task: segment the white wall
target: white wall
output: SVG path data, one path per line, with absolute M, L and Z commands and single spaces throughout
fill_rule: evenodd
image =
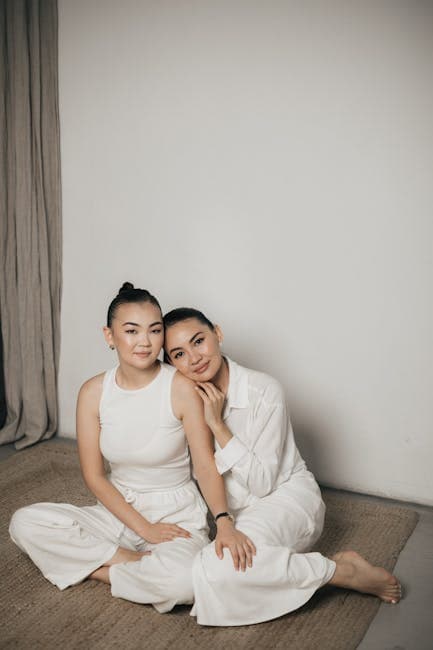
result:
M 73 0 L 60 0 L 60 86 L 64 220 L 64 278 L 60 386 L 61 432 L 72 436 L 76 393 L 82 381 L 114 363 L 100 332 L 108 303 L 125 279 L 154 291 L 165 309 L 187 304 L 200 307 L 226 330 L 226 351 L 243 363 L 273 373 L 286 386 L 300 449 L 319 480 L 325 484 L 433 505 L 432 369 L 433 173 L 433 3 L 417 1 L 309 2 L 230 0 Z

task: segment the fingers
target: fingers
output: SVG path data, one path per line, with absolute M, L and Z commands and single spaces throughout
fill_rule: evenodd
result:
M 202 393 L 204 392 L 209 399 L 213 402 L 219 402 L 224 401 L 224 394 L 215 387 L 215 385 L 210 382 L 197 382 L 197 384 L 200 388 Z
M 198 387 L 195 387 L 197 392 L 200 396 L 204 404 L 209 404 L 210 402 L 209 398 L 205 392 Z
M 246 558 L 247 565 L 250 569 L 252 567 L 253 561 L 253 552 L 250 546 L 246 543 L 244 546 L 244 550 Z
M 245 548 L 242 546 L 238 546 L 239 565 L 242 572 L 245 572 L 247 564 L 247 558 Z
M 173 536 L 174 537 L 178 537 L 189 538 L 192 536 L 191 535 L 188 531 L 177 525 L 169 525 L 170 527 L 170 532 Z
M 253 555 L 254 555 L 252 546 L 254 547 L 254 545 L 250 545 L 248 543 L 249 540 L 247 540 L 242 544 L 238 544 L 237 548 L 239 559 L 239 563 L 241 571 L 245 572 L 247 567 L 251 568 L 253 564 Z
M 216 398 L 224 398 L 224 394 L 211 382 L 197 382 L 197 383 L 209 396 L 213 395 Z
M 207 397 L 210 397 L 212 394 L 210 386 L 211 386 L 210 382 L 196 382 L 198 387 L 200 388 L 199 392 L 205 393 Z
M 215 551 L 217 556 L 221 561 L 223 558 L 223 545 L 221 541 L 216 540 L 215 543 Z
M 246 538 L 246 543 L 250 549 L 253 555 L 256 555 L 256 548 L 253 542 L 247 537 Z
M 250 568 L 253 566 L 253 557 L 256 553 L 255 547 L 251 540 L 245 536 L 244 540 L 228 546 L 233 559 L 233 563 L 236 570 L 240 570 L 245 573 L 247 567 Z
M 180 537 L 185 538 L 190 538 L 191 534 L 186 530 L 177 525 L 173 524 L 161 524 L 161 535 L 162 541 L 171 541 L 176 538 Z
M 245 535 L 241 532 L 236 530 L 228 535 L 221 535 L 221 537 L 219 532 L 215 541 L 215 550 L 218 557 L 222 560 L 223 554 L 223 548 L 228 548 L 230 552 L 235 570 L 245 572 L 247 568 L 251 568 L 253 565 L 253 558 L 256 553 L 256 548 L 252 541 Z
M 181 536 L 191 537 L 191 536 L 190 532 L 183 528 L 177 525 L 174 525 L 175 530 L 180 533 L 183 535 Z
M 240 561 L 237 545 L 233 546 L 230 546 L 229 549 L 232 556 L 233 564 L 236 571 L 239 571 Z
M 223 559 L 223 549 L 224 547 L 228 548 L 232 557 L 233 565 L 236 571 L 242 570 L 241 571 L 245 572 L 247 566 L 252 567 L 252 553 L 250 549 L 246 544 L 244 548 L 240 543 L 225 544 L 224 542 L 216 540 L 215 543 L 215 550 L 219 559 Z

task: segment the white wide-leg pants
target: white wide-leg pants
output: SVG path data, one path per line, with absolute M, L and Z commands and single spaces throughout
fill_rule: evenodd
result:
M 78 507 L 67 504 L 39 503 L 22 508 L 14 513 L 10 526 L 11 539 L 30 557 L 46 578 L 60 589 L 79 583 L 110 559 L 119 547 L 139 551 L 151 550 L 151 555 L 145 556 L 139 561 L 112 565 L 109 570 L 112 595 L 136 602 L 152 604 L 160 613 L 169 611 L 177 604 L 192 604 L 193 594 L 191 570 L 193 561 L 200 549 L 208 543 L 206 514 L 207 508 L 193 481 L 179 488 L 170 491 L 138 493 L 128 489 L 122 490 L 126 499 L 150 522 L 174 523 L 188 530 L 192 536 L 154 545 L 148 543 L 127 527 L 101 504 L 87 507 Z
M 216 557 L 214 542 L 202 549 L 194 561 L 193 576 L 195 604 L 191 612 L 199 624 L 217 626 L 232 626 L 253 624 L 273 619 L 298 608 L 308 601 L 316 590 L 331 579 L 335 570 L 335 563 L 318 553 L 307 552 L 320 537 L 323 528 L 325 509 L 318 487 L 310 472 L 293 477 L 271 494 L 236 512 L 236 527 L 250 537 L 256 547 L 257 553 L 253 560 L 253 567 L 239 572 L 235 571 L 230 553 L 225 548 L 223 561 Z

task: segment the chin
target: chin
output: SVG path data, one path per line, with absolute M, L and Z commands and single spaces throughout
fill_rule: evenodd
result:
M 193 380 L 193 381 L 198 382 L 211 382 L 212 380 L 212 373 L 207 372 L 199 375 L 194 375 L 189 378 Z

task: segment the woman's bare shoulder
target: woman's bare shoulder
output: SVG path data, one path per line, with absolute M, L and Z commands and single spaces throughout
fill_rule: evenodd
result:
M 188 396 L 195 393 L 195 383 L 190 379 L 183 375 L 178 371 L 176 371 L 173 380 L 173 393 L 177 396 Z
M 80 389 L 78 396 L 80 400 L 88 400 L 99 399 L 101 397 L 105 372 L 103 372 L 91 378 L 84 382 Z
M 194 382 L 180 373 L 181 372 L 177 371 L 173 378 L 172 391 L 172 403 L 173 411 L 176 417 L 181 420 L 187 412 L 191 413 L 192 411 L 197 412 L 198 409 L 202 409 L 200 397 L 197 393 L 196 386 Z

